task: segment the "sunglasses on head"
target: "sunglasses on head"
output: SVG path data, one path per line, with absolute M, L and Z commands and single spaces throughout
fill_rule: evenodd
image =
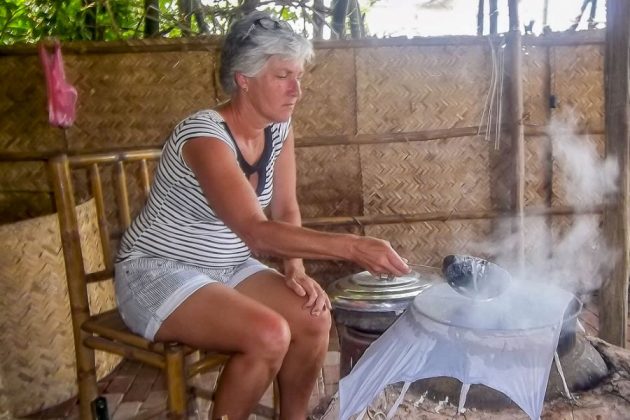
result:
M 242 38 L 244 40 L 248 38 L 252 32 L 257 26 L 266 30 L 275 30 L 282 29 L 287 30 L 293 32 L 292 28 L 288 22 L 267 17 L 262 17 L 254 21 L 245 34 Z

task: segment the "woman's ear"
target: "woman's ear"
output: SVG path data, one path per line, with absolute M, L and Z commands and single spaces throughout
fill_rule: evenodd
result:
M 248 78 L 244 75 L 242 73 L 236 72 L 234 78 L 235 76 L 235 81 L 239 89 L 245 92 L 249 91 L 248 90 Z

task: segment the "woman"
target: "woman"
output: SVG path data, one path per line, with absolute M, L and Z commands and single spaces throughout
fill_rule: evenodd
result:
M 318 232 L 300 227 L 301 221 L 295 191 L 294 140 L 289 120 L 301 95 L 300 86 L 304 63 L 313 55 L 310 42 L 292 31 L 286 22 L 273 19 L 263 12 L 254 12 L 233 25 L 225 41 L 221 66 L 221 83 L 232 99 L 214 109 L 198 112 L 180 123 L 166 142 L 148 203 L 123 237 L 116 267 L 116 286 L 120 312 L 131 330 L 153 341 L 176 341 L 201 348 L 234 354 L 224 368 L 216 393 L 212 419 L 227 414 L 230 420 L 245 419 L 276 375 L 279 381 L 281 419 L 305 419 L 307 404 L 327 350 L 331 318 L 329 300 L 320 286 L 306 274 L 301 258 L 342 259 L 356 262 L 373 273 L 406 274 L 410 269 L 387 242 L 375 238 Z M 252 257 L 252 253 L 283 257 L 284 275 L 270 269 Z M 262 212 L 269 204 L 271 220 Z

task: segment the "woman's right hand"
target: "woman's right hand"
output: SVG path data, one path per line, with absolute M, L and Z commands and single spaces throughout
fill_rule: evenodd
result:
M 392 274 L 396 276 L 401 276 L 409 273 L 410 269 L 406 263 L 396 252 L 388 241 L 366 236 L 367 237 L 356 236 L 351 247 L 351 260 L 364 268 L 373 275 L 377 276 L 383 274 Z

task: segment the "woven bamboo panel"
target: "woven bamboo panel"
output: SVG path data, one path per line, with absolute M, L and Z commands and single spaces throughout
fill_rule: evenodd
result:
M 353 263 L 345 261 L 315 260 L 305 260 L 305 266 L 307 273 L 319 283 L 325 289 L 333 282 L 345 276 L 365 270 Z M 361 235 L 361 228 L 357 226 L 340 226 L 336 227 L 318 228 L 318 230 L 336 233 L 349 233 Z
M 193 111 L 211 107 L 215 104 L 216 93 L 213 82 L 214 60 L 211 52 L 191 52 L 181 53 L 167 52 L 163 53 L 110 54 L 96 56 L 82 55 L 78 56 L 68 55 L 66 59 L 67 74 L 78 90 L 79 98 L 76 123 L 68 132 L 70 150 L 96 150 L 120 147 L 158 145 L 163 143 L 175 124 Z
M 490 190 L 488 171 L 488 150 L 491 146 L 479 136 L 431 141 L 375 145 L 364 145 L 360 146 L 365 210 L 365 215 L 388 214 L 408 214 L 437 211 L 451 211 L 480 210 L 490 208 L 489 196 Z
M 320 146 L 316 147 L 300 148 L 296 150 L 297 170 L 297 189 L 298 199 L 303 217 L 311 217 L 361 215 L 363 207 L 361 188 L 361 172 L 358 146 Z
M 548 189 L 550 188 L 547 172 L 549 171 L 551 147 L 548 137 L 544 136 L 538 137 L 525 137 L 525 144 L 525 206 L 547 206 L 547 201 Z
M 576 120 L 579 125 L 591 130 L 604 130 L 604 79 L 603 75 L 604 59 L 604 47 L 600 45 L 586 45 L 582 46 L 560 46 L 551 48 L 552 78 L 552 94 L 557 96 L 558 106 L 553 115 Z
M 437 46 L 415 47 L 364 48 L 356 50 L 357 94 L 357 111 L 358 133 L 378 133 L 411 132 L 420 130 L 469 126 L 478 126 L 482 114 L 483 100 L 488 93 L 490 69 L 489 49 L 479 46 Z
M 297 107 L 294 116 L 295 135 L 301 137 L 329 136 L 347 134 L 354 134 L 356 125 L 355 80 L 353 49 L 319 49 L 316 53 L 315 62 L 307 67 L 302 84 L 303 95 L 300 103 Z
M 57 404 L 77 394 L 73 339 L 66 279 L 57 216 L 54 214 L 0 227 L 0 235 L 3 251 L 0 255 L 0 313 L 0 333 L 2 345 L 0 349 L 1 382 L 0 401 L 5 415 L 20 416 Z M 102 267 L 102 252 L 100 248 L 94 202 L 79 206 L 78 214 L 85 265 L 92 270 Z M 94 310 L 100 312 L 114 307 L 114 293 L 111 281 L 89 289 L 90 299 L 95 304 Z M 111 372 L 121 359 L 116 356 L 97 353 L 97 373 L 100 378 Z
M 44 76 L 37 56 L 2 56 L 0 62 L 0 150 L 7 152 L 26 152 L 60 150 L 64 147 L 63 135 L 62 130 L 49 126 L 46 99 L 46 88 Z
M 605 244 L 604 234 L 601 225 L 603 216 L 597 215 L 583 215 L 579 216 L 554 216 L 552 220 L 553 232 L 553 241 L 554 281 L 559 285 L 580 294 L 588 293 L 598 289 L 610 273 L 619 254 L 608 250 Z
M 556 137 L 557 140 L 567 141 L 568 146 L 562 147 L 570 150 L 571 155 L 566 159 L 559 159 L 559 146 L 554 144 L 553 178 L 552 187 L 553 191 L 552 202 L 554 206 L 571 205 L 581 207 L 588 207 L 603 203 L 599 198 L 601 194 L 601 181 L 600 177 L 605 173 L 600 170 L 605 148 L 605 139 L 604 135 L 588 136 L 569 135 L 568 137 Z
M 11 223 L 18 221 L 49 214 L 54 211 L 51 197 L 48 193 L 28 192 L 0 192 L 0 224 Z
M 4 191 L 41 192 L 50 191 L 50 187 L 48 181 L 48 176 L 45 164 L 40 162 L 0 162 L 0 185 Z
M 549 69 L 549 65 L 547 55 L 548 49 L 544 47 L 540 47 L 528 46 L 523 49 L 522 61 L 523 67 L 523 87 L 524 113 L 523 122 L 526 124 L 545 125 L 548 117 L 548 104 L 547 81 Z
M 491 222 L 487 220 L 469 220 L 467 221 L 426 222 L 402 224 L 372 225 L 365 227 L 366 235 L 378 237 L 390 241 L 394 249 L 402 256 L 412 262 L 440 267 L 443 257 L 449 254 L 464 254 L 485 256 L 485 252 L 479 244 L 486 240 L 491 230 Z

